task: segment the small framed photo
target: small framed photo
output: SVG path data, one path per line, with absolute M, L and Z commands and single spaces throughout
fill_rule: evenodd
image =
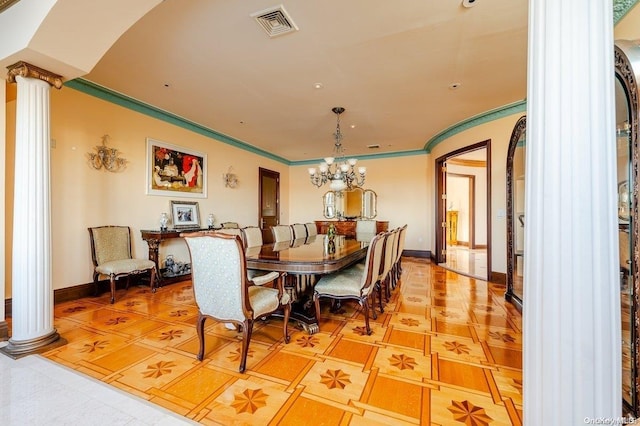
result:
M 200 218 L 198 202 L 178 201 L 171 200 L 172 221 L 175 229 L 200 228 Z

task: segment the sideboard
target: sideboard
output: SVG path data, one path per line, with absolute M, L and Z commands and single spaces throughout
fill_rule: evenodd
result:
M 330 224 L 334 224 L 338 235 L 344 235 L 349 238 L 356 238 L 356 227 L 357 221 L 353 220 L 338 221 L 336 220 L 321 220 L 315 222 L 317 229 L 318 234 L 327 234 Z M 376 233 L 385 232 L 388 230 L 388 221 L 376 221 Z

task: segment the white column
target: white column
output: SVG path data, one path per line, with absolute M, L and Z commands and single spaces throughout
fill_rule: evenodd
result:
M 12 337 L 2 351 L 11 356 L 18 356 L 35 352 L 59 340 L 59 336 L 53 325 L 53 295 L 51 261 L 50 184 L 49 78 L 46 71 L 22 63 L 16 70 L 17 94 L 14 205 L 12 268 Z
M 6 153 L 6 101 L 7 97 L 6 88 L 6 83 L 4 79 L 0 77 L 0 165 L 4 168 L 11 166 L 7 163 Z M 0 341 L 6 340 L 8 335 L 8 328 L 5 315 L 5 301 L 6 293 L 5 289 L 6 277 L 5 256 L 0 256 Z M 5 239 L 5 197 L 6 191 L 4 185 L 0 187 L 0 240 L 4 245 Z
M 621 416 L 621 344 L 616 203 L 616 170 L 612 1 L 608 0 L 529 0 L 528 100 L 526 178 L 526 226 L 525 249 L 527 262 L 524 274 L 525 289 L 523 314 L 524 362 L 524 420 L 527 425 L 583 425 L 585 418 Z

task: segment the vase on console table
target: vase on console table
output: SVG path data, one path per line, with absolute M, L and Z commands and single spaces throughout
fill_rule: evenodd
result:
M 167 213 L 162 213 L 160 217 L 160 230 L 163 231 L 167 231 L 168 217 Z

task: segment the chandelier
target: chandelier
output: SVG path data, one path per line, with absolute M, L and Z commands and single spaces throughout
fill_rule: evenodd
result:
M 336 132 L 333 134 L 335 141 L 334 147 L 335 157 L 326 157 L 317 170 L 313 167 L 308 169 L 311 183 L 317 187 L 320 187 L 328 182 L 332 191 L 340 191 L 360 187 L 365 183 L 366 167 L 358 167 L 357 172 L 355 166 L 358 160 L 354 158 L 346 159 L 344 153 L 344 148 L 341 143 L 343 136 L 340 129 L 340 115 L 346 110 L 342 107 L 335 107 L 331 110 L 337 115 L 337 123 Z

